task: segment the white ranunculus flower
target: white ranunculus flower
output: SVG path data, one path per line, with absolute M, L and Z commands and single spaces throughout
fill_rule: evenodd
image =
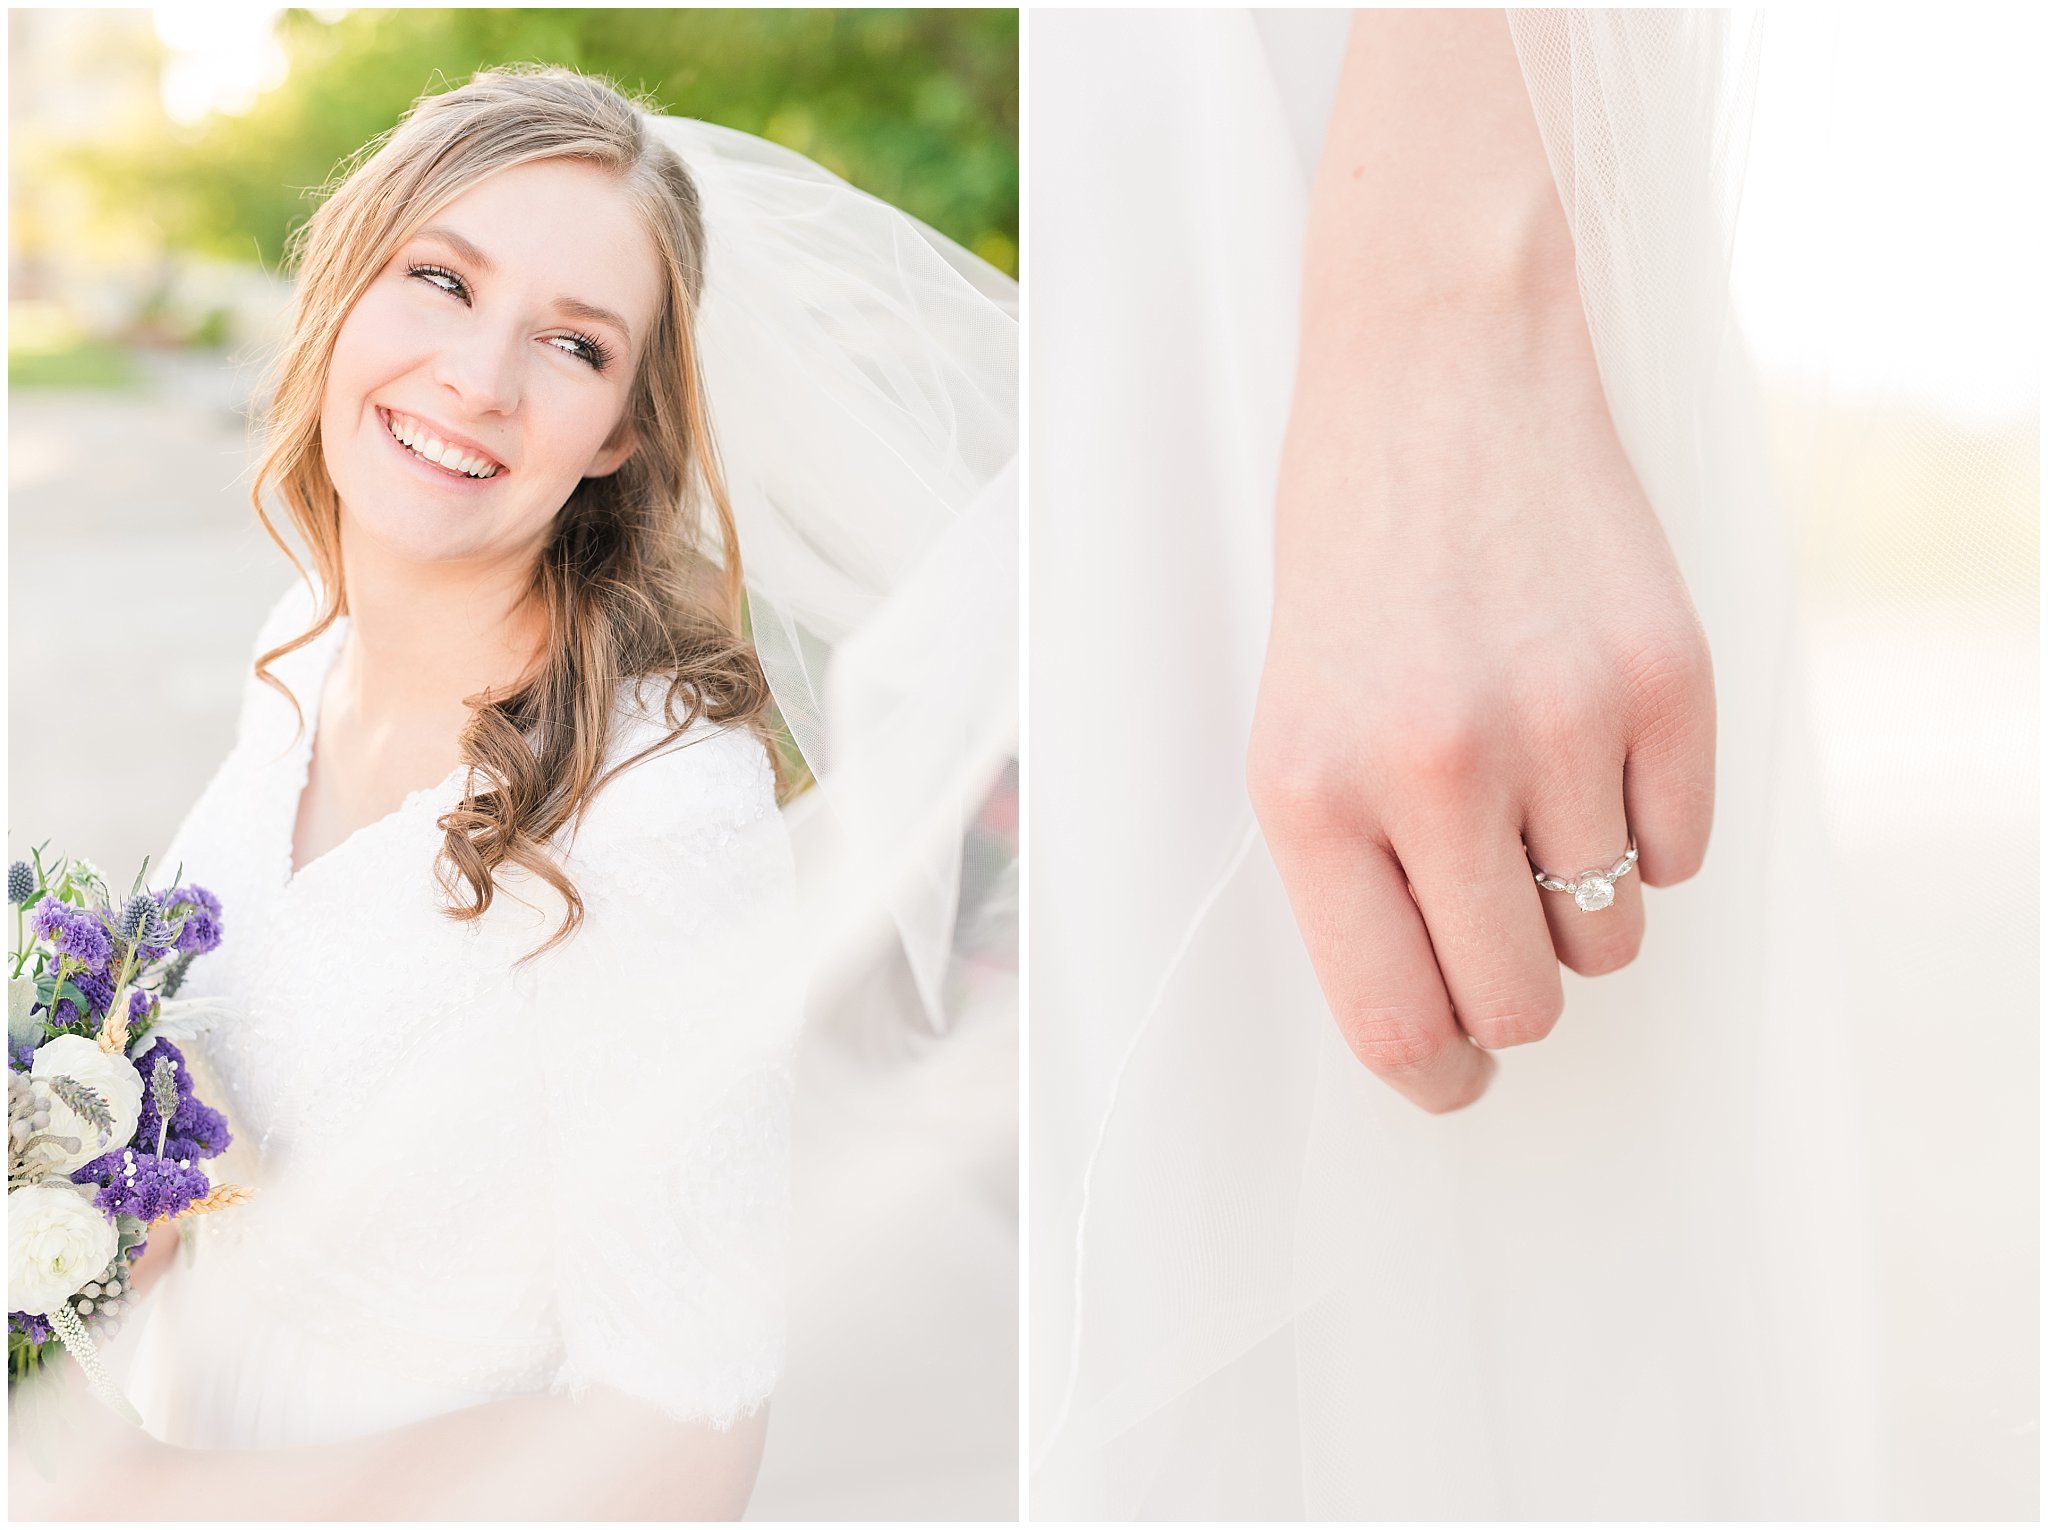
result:
M 80 1186 L 48 1182 L 11 1191 L 8 1196 L 8 1310 L 46 1315 L 103 1272 L 117 1253 L 118 1232 Z
M 75 1034 L 52 1038 L 35 1051 L 30 1075 L 39 1080 L 62 1074 L 95 1091 L 106 1104 L 114 1124 L 104 1146 L 99 1143 L 99 1131 L 53 1095 L 49 1132 L 61 1136 L 78 1136 L 79 1150 L 56 1161 L 66 1175 L 106 1152 L 130 1145 L 140 1116 L 144 1085 L 137 1068 L 124 1056 L 102 1050 L 96 1040 Z

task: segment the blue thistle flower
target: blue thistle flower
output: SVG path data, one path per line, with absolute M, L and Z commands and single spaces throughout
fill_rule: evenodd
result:
M 119 918 L 119 932 L 124 941 L 135 943 L 147 927 L 147 922 L 156 909 L 155 900 L 147 893 L 138 892 L 128 899 Z
M 35 875 L 29 863 L 15 860 L 8 868 L 7 886 L 9 903 L 18 906 L 25 906 L 33 894 L 35 886 Z

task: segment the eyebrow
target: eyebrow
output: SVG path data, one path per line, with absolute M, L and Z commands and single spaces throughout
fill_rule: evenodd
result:
M 421 230 L 417 237 L 435 240 L 447 246 L 459 257 L 485 274 L 493 273 L 497 268 L 490 257 L 472 242 L 453 230 L 441 225 L 433 225 Z M 555 308 L 571 317 L 612 326 L 631 344 L 632 334 L 630 327 L 622 317 L 611 310 L 575 297 L 563 296 L 555 300 Z

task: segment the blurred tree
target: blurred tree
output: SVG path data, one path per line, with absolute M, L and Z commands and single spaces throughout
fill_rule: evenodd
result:
M 288 79 L 242 116 L 213 115 L 190 131 L 81 149 L 74 158 L 110 212 L 152 223 L 172 247 L 277 267 L 291 229 L 311 214 L 315 193 L 356 148 L 390 129 L 416 96 L 458 85 L 478 69 L 517 61 L 557 64 L 605 75 L 663 110 L 753 132 L 802 152 L 856 185 L 916 215 L 1013 275 L 1017 267 L 1017 22 L 1015 10 L 435 9 L 283 12 L 276 24 L 290 65 Z

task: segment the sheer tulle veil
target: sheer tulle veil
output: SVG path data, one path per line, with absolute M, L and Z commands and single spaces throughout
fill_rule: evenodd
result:
M 824 958 L 867 950 L 884 930 L 902 943 L 928 1026 L 944 1027 L 946 965 L 957 922 L 962 835 L 1016 742 L 1017 289 L 1015 282 L 934 230 L 774 142 L 701 121 L 656 116 L 651 123 L 688 165 L 702 197 L 708 246 L 698 334 L 714 433 L 740 536 L 753 636 L 781 712 L 815 784 L 790 805 L 807 909 Z
M 1363 1072 L 1337 1039 L 1245 797 L 1241 772 L 1269 611 L 1271 500 L 1292 377 L 1302 225 L 1347 23 L 1338 12 L 1041 13 L 1033 27 L 1032 1027 L 1032 1501 L 1035 1517 L 1859 1517 L 1897 1506 L 1887 1448 L 1912 1427 L 1912 1402 L 1878 1386 L 1898 1346 L 1871 1292 L 1874 1146 L 1887 1129 L 1850 1060 L 1876 1031 L 1857 971 L 1808 734 L 1794 550 L 1729 283 L 1763 37 L 1761 17 L 1736 11 L 1509 11 L 1512 36 L 1573 238 L 1586 315 L 1618 432 L 1678 557 L 1714 651 L 1719 716 L 1715 840 L 1697 878 L 1650 894 L 1646 948 L 1631 967 L 1595 980 L 1565 972 L 1566 1017 L 1548 1041 L 1510 1056 L 1479 1107 L 1425 1118 Z M 1098 611 L 1131 641 L 1109 645 L 1070 617 Z
M 798 1054 L 788 1299 L 789 1359 L 753 1504 L 768 1516 L 974 1514 L 1014 1501 L 1015 1375 L 1015 1206 L 996 1166 L 1016 1163 L 1015 980 L 978 962 L 990 938 L 1014 951 L 1015 851 L 976 822 L 1018 746 L 1018 284 L 934 230 L 775 143 L 700 121 L 654 118 L 699 185 L 708 245 L 698 329 L 710 416 L 741 542 L 752 639 L 812 783 L 784 808 L 797 868 L 800 944 L 777 955 L 810 968 L 806 1039 Z

